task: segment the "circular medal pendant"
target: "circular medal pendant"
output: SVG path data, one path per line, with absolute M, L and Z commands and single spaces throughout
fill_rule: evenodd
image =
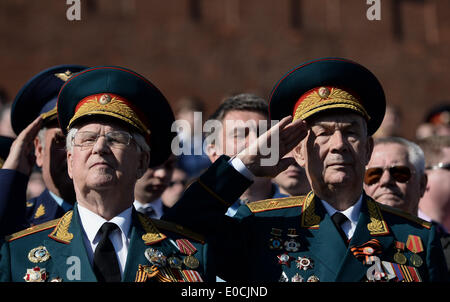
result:
M 200 264 L 198 259 L 191 255 L 188 255 L 188 256 L 184 258 L 183 262 L 186 266 L 187 267 L 191 269 L 197 269 L 199 267 L 199 263 Z
M 413 254 L 410 258 L 411 263 L 416 267 L 420 267 L 423 263 L 423 262 L 422 258 L 418 255 L 417 254 Z
M 36 263 L 44 262 L 48 260 L 50 257 L 50 255 L 47 249 L 43 246 L 39 246 L 31 250 L 28 254 L 28 258 L 31 262 Z
M 179 269 L 183 268 L 182 267 L 183 262 L 179 258 L 174 256 L 175 257 L 169 257 L 167 261 L 168 261 L 168 263 L 171 268 Z
M 393 258 L 396 263 L 404 265 L 405 263 L 406 265 L 407 259 L 402 253 L 398 252 L 394 254 Z

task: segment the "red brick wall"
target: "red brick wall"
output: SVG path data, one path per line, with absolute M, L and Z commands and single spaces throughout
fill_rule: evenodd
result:
M 447 97 L 450 77 L 450 2 L 445 0 L 381 0 L 381 21 L 368 21 L 366 17 L 368 6 L 365 0 L 167 0 L 82 0 L 81 21 L 67 21 L 66 16 L 66 0 L 1 0 L 0 5 L 0 85 L 6 88 L 10 95 L 14 96 L 26 80 L 42 69 L 61 63 L 76 63 L 90 66 L 108 64 L 127 66 L 143 74 L 158 86 L 173 104 L 182 96 L 195 95 L 202 97 L 206 102 L 209 114 L 224 96 L 230 93 L 248 91 L 267 97 L 276 81 L 291 68 L 306 60 L 323 56 L 342 56 L 356 60 L 371 69 L 378 77 L 384 86 L 389 103 L 399 106 L 404 115 L 403 134 L 411 139 L 425 111 Z M 299 13 L 293 13 L 292 8 L 297 8 Z

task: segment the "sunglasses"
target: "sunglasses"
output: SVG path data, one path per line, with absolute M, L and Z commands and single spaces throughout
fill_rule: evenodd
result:
M 436 165 L 426 167 L 427 170 L 434 170 L 441 169 L 450 170 L 450 163 L 441 163 L 443 162 L 440 163 Z
M 406 166 L 393 166 L 389 167 L 379 167 L 367 168 L 364 178 L 364 183 L 369 186 L 378 183 L 382 176 L 385 170 L 388 170 L 390 174 L 397 182 L 402 183 L 406 183 L 410 179 L 413 172 L 411 169 Z

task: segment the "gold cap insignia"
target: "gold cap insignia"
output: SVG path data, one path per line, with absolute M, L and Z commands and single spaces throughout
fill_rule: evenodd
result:
M 60 79 L 65 82 L 73 76 L 73 73 L 70 71 L 68 70 L 62 73 L 55 73 L 54 75 Z
M 100 96 L 99 101 L 98 99 L 99 104 L 105 105 L 109 103 L 110 101 L 111 103 L 111 96 L 107 94 L 104 94 Z
M 304 119 L 321 111 L 336 108 L 343 108 L 352 110 L 360 114 L 369 122 L 370 117 L 359 99 L 348 91 L 335 87 L 327 87 L 321 86 L 310 90 L 301 96 L 294 106 L 293 115 L 294 116 L 293 120 Z
M 328 98 L 328 97 L 330 94 L 330 90 L 326 87 L 320 87 L 318 90 L 318 94 L 320 98 L 324 99 Z

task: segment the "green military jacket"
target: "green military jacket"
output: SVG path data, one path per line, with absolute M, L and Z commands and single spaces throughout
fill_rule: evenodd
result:
M 236 281 L 252 280 L 276 282 L 281 281 L 341 281 L 345 282 L 370 280 L 377 281 L 446 281 L 446 266 L 440 242 L 433 225 L 418 218 L 388 206 L 383 206 L 364 194 L 359 218 L 355 232 L 347 246 L 343 240 L 321 202 L 312 192 L 306 196 L 293 197 L 274 199 L 251 203 L 240 207 L 234 219 L 224 215 L 227 207 L 239 197 L 251 183 L 227 163 L 228 157 L 222 156 L 197 181 L 191 185 L 180 200 L 163 218 L 182 224 L 207 236 L 214 246 L 215 256 L 222 260 L 217 263 L 218 275 L 226 281 Z M 409 250 L 407 246 L 414 246 L 415 253 Z
M 97 280 L 88 258 L 82 235 L 82 229 L 76 205 L 73 211 L 69 211 L 61 218 L 40 225 L 34 226 L 6 237 L 2 245 L 0 253 L 0 281 L 5 282 L 60 281 L 71 281 L 96 282 Z M 161 281 L 169 282 L 184 281 L 214 281 L 215 277 L 208 247 L 201 236 L 172 223 L 151 219 L 133 210 L 129 248 L 122 281 L 126 282 Z M 155 256 L 158 263 L 156 267 L 149 259 L 150 255 Z M 182 263 L 187 257 L 190 262 L 190 268 Z M 182 242 L 187 248 L 178 248 L 178 242 Z

